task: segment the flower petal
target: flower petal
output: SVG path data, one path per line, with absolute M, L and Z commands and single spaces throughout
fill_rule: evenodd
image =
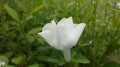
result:
M 57 37 L 56 32 L 57 31 L 54 30 L 50 31 L 44 31 L 40 33 L 37 33 L 40 35 L 44 38 L 49 45 L 59 50 L 63 50 L 63 46 L 61 46 Z
M 70 18 L 64 18 L 61 20 L 60 21 L 57 25 L 57 37 L 60 44 L 62 46 L 65 48 L 67 47 L 71 48 L 72 46 L 71 47 L 71 42 L 69 42 L 70 40 L 69 39 L 69 35 L 74 28 L 75 25 L 73 23 L 72 17 L 68 17 Z
M 68 29 L 63 26 L 57 26 L 56 35 L 57 39 L 59 44 L 57 44 L 63 47 L 63 49 L 62 50 L 67 47 L 69 47 L 68 42 L 69 44 L 68 40 L 69 36 L 69 32 Z
M 42 36 L 50 45 L 53 39 L 53 33 L 50 31 L 44 31 L 40 33 L 37 33 Z
M 69 26 L 73 25 L 73 22 L 72 17 L 68 17 L 70 18 L 63 18 L 63 19 L 59 21 L 57 25 L 60 26 L 58 25 L 63 26 L 67 26 L 71 25 Z
M 77 25 L 74 29 L 71 34 L 71 39 L 73 40 L 71 40 L 73 44 L 74 47 L 77 43 L 84 29 L 86 25 L 85 23 L 81 23 Z
M 52 30 L 55 29 L 56 24 L 54 20 L 52 20 L 51 23 L 47 23 L 43 28 L 42 31 L 48 30 Z

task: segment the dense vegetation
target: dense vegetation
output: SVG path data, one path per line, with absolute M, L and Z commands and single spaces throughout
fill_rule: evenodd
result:
M 116 4 L 120 1 L 118 0 L 0 0 L 0 61 L 3 61 L 9 67 L 120 67 L 120 9 Z M 38 32 L 40 32 L 43 26 L 47 23 L 54 19 L 55 21 L 59 21 L 61 18 L 68 17 L 69 17 L 72 16 L 74 21 L 74 23 L 79 23 L 83 22 L 86 23 L 86 27 L 79 41 L 76 46 L 71 49 L 72 51 L 72 58 L 71 62 L 66 62 L 61 51 L 57 50 L 49 45 L 43 38 L 38 35 Z

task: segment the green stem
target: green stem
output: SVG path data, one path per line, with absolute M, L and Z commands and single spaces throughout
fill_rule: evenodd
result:
M 63 50 L 63 54 L 66 61 L 70 61 L 71 60 L 70 49 L 71 48 L 67 48 Z

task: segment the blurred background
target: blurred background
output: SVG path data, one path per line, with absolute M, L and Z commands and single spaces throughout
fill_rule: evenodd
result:
M 120 0 L 0 0 L 0 62 L 5 62 L 5 65 L 9 67 L 120 67 Z M 74 46 L 71 50 L 72 58 L 71 62 L 66 62 L 61 51 L 57 50 L 52 47 L 41 37 L 38 34 L 41 30 L 44 25 L 54 19 L 57 23 L 61 18 L 67 17 L 71 17 L 72 15 L 74 23 L 79 23 L 83 22 L 86 23 L 86 27 L 81 37 L 76 46 Z

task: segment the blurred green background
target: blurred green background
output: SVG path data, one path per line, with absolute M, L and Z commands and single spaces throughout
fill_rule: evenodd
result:
M 118 1 L 120 4 L 120 0 L 0 0 L 0 61 L 3 61 L 9 67 L 120 67 L 120 9 L 118 5 L 117 6 Z M 54 19 L 57 23 L 61 18 L 67 17 L 71 17 L 72 15 L 74 23 L 79 23 L 83 22 L 86 23 L 86 27 L 79 41 L 76 46 L 71 49 L 72 50 L 71 55 L 72 53 L 72 61 L 70 62 L 65 62 L 62 52 L 53 48 L 53 47 L 49 46 L 49 44 L 44 41 L 42 37 L 40 37 L 37 33 L 41 31 L 42 27 L 47 23 Z

